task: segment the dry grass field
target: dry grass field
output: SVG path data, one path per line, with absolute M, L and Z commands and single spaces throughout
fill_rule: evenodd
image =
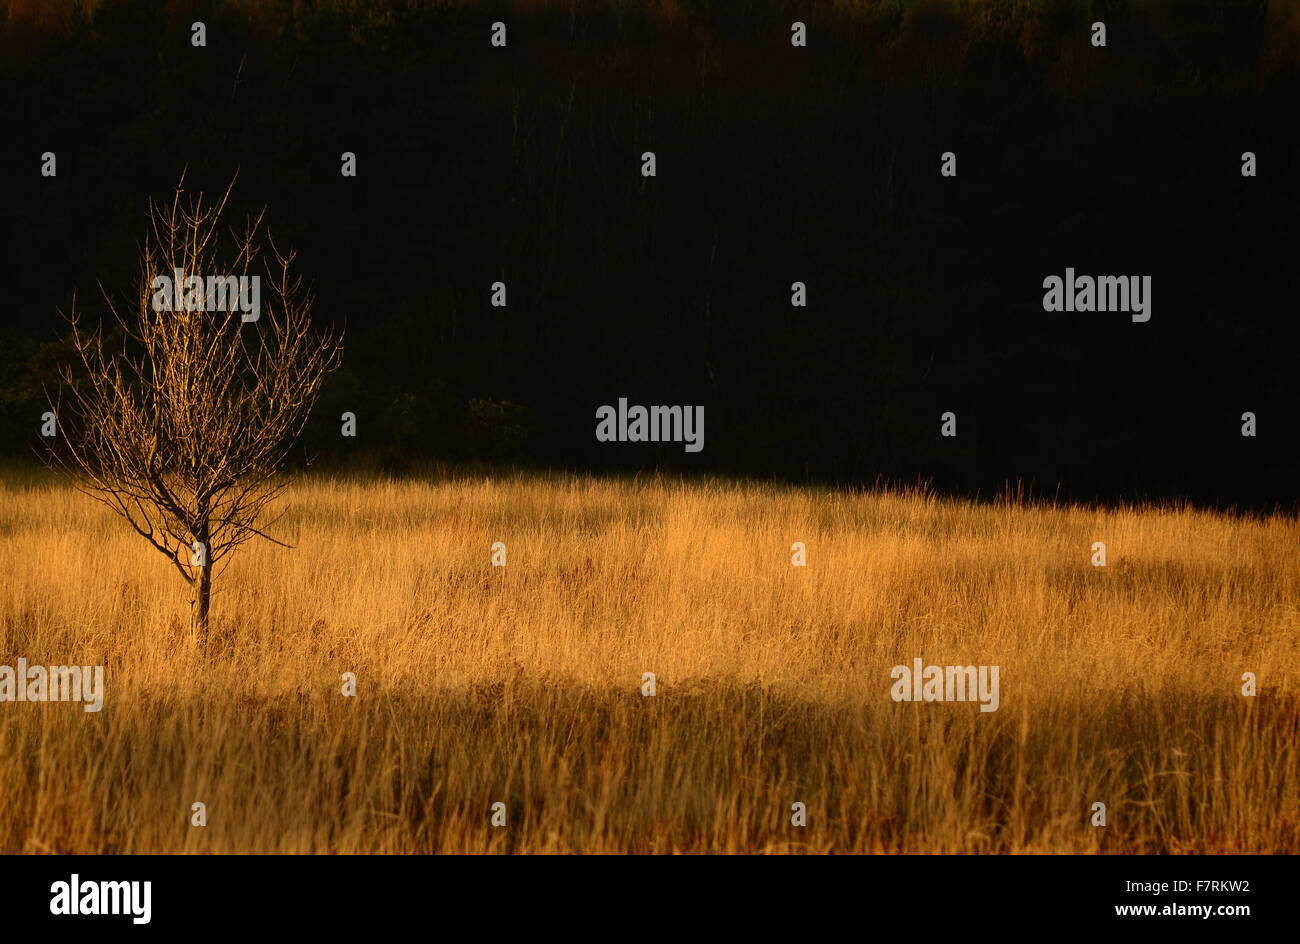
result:
M 172 567 L 101 505 L 43 477 L 8 472 L 0 489 L 0 664 L 105 664 L 107 697 L 98 714 L 69 703 L 0 703 L 0 852 L 1289 852 L 1300 845 L 1300 525 L 1293 517 L 1240 518 L 1176 509 L 1094 509 L 1003 503 L 972 505 L 924 495 L 576 477 L 371 481 L 311 477 L 293 485 L 279 534 L 297 546 L 249 545 L 214 583 L 212 637 L 206 657 L 189 637 L 187 591 Z M 1000 665 L 1000 709 L 983 714 L 976 704 L 893 702 L 890 669 L 920 656 L 928 663 Z M 1107 543 L 1107 567 L 1090 566 L 1092 542 Z M 1088 825 L 1093 802 L 1107 804 L 1108 825 Z M 792 542 L 807 544 L 807 567 L 791 567 Z M 207 826 L 190 825 L 192 802 L 207 803 Z M 1240 694 L 1244 671 L 1257 674 L 1258 697 Z M 507 566 L 490 566 L 489 547 L 505 542 Z M 356 672 L 357 697 L 341 694 L 341 674 Z M 806 803 L 807 826 L 790 825 L 793 802 Z M 641 695 L 642 672 L 657 674 L 657 695 Z M 489 824 L 495 801 L 507 806 L 506 827 Z

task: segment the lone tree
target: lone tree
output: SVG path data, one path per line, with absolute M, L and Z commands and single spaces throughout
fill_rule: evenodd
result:
M 234 181 L 214 203 L 185 193 L 183 174 L 168 208 L 149 201 L 150 230 L 141 249 L 138 283 L 120 306 L 99 286 L 116 323 L 112 331 L 83 328 L 74 300 L 68 319 L 76 358 L 61 369 L 59 402 L 52 405 L 61 431 L 47 455 L 83 491 L 111 507 L 173 564 L 192 589 L 191 631 L 206 651 L 213 569 L 247 540 L 258 536 L 288 547 L 265 532 L 283 515 L 270 507 L 287 483 L 279 473 L 320 394 L 324 380 L 342 359 L 341 335 L 311 330 L 311 294 L 289 270 L 295 253 L 282 254 L 267 234 L 270 253 L 262 260 L 262 211 L 239 231 L 222 226 L 222 218 Z M 263 260 L 266 278 L 253 274 Z

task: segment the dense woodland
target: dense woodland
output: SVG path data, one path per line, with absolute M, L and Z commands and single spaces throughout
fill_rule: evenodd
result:
M 315 287 L 317 319 L 346 327 L 346 356 L 316 411 L 299 453 L 321 462 L 399 471 L 434 461 L 629 472 L 651 469 L 849 483 L 930 481 L 941 490 L 990 496 L 1011 483 L 1060 499 L 1174 498 L 1237 508 L 1295 505 L 1300 363 L 1295 276 L 1300 179 L 1300 5 L 1275 2 L 1123 2 L 1119 0 L 799 2 L 184 2 L 0 3 L 0 244 L 0 453 L 32 459 L 45 393 L 65 352 L 60 308 L 105 315 L 99 284 L 116 296 L 132 286 L 150 197 L 165 198 L 185 167 L 189 188 L 220 189 L 235 175 L 239 213 L 268 207 L 267 224 Z M 595 410 L 622 397 L 638 403 L 705 405 L 706 447 L 596 442 Z M 1044 312 L 1042 279 L 1065 272 L 1152 276 L 1152 320 L 1138 325 L 1122 313 Z M 358 437 L 339 436 L 342 411 L 357 413 Z M 940 437 L 942 412 L 957 414 L 957 438 Z M 507 307 L 489 304 L 493 281 L 507 283 Z M 792 282 L 807 283 L 807 307 L 791 307 Z M 807 47 L 791 46 L 792 22 L 807 23 Z M 957 177 L 940 176 L 942 152 L 956 153 Z M 1241 436 L 1242 412 L 1258 415 L 1258 436 Z M 656 152 L 657 177 L 641 176 L 642 152 Z M 357 177 L 340 174 L 342 152 L 357 154 Z M 1242 152 L 1257 154 L 1258 176 L 1242 176 Z M 495 21 L 507 24 L 506 48 L 488 42 Z M 57 154 L 57 177 L 40 176 L 45 151 Z M 193 21 L 206 23 L 206 47 L 191 45 Z M 1092 45 L 1093 22 L 1106 23 L 1107 46 Z

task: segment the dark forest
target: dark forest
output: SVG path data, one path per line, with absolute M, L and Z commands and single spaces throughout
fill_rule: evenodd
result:
M 1068 501 L 1165 499 L 1236 508 L 1294 506 L 1298 354 L 1294 278 L 1299 181 L 1294 104 L 1300 96 L 1300 15 L 1286 4 L 1259 2 L 877 2 L 475 3 L 103 2 L 92 4 L 0 4 L 2 310 L 0 317 L 0 452 L 31 458 L 54 369 L 66 353 L 61 308 L 101 317 L 100 286 L 117 293 L 133 278 L 149 198 L 165 198 L 184 170 L 188 189 L 221 190 L 234 176 L 238 212 L 261 209 L 277 242 L 293 247 L 316 296 L 315 318 L 346 329 L 344 366 L 333 375 L 298 452 L 321 463 L 397 471 L 437 462 L 725 475 L 839 483 L 928 481 L 941 491 L 990 497 L 1009 486 Z M 706 447 L 596 442 L 595 409 L 619 401 L 706 406 Z M 1114 312 L 1044 312 L 1043 279 L 1070 267 L 1081 273 L 1151 276 L 1150 321 Z M 358 437 L 339 437 L 341 412 L 357 414 Z M 940 414 L 956 414 L 957 437 L 940 436 Z M 495 21 L 509 26 L 504 49 L 489 43 Z M 807 47 L 791 46 L 793 22 L 807 24 Z M 57 176 L 41 176 L 42 153 L 57 154 Z M 806 284 L 807 307 L 791 306 L 793 282 Z M 206 47 L 191 45 L 194 20 L 206 22 Z M 1092 45 L 1092 22 L 1106 22 L 1107 46 Z M 506 307 L 490 304 L 495 281 L 509 287 Z M 1241 435 L 1243 412 L 1258 416 L 1258 435 Z M 940 175 L 943 152 L 956 155 L 956 177 Z M 356 154 L 356 177 L 340 173 L 343 152 Z M 644 151 L 656 154 L 656 176 L 641 175 Z M 1257 155 L 1257 176 L 1241 173 L 1246 151 Z

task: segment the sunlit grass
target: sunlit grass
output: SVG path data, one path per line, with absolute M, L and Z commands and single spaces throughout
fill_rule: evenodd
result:
M 1187 510 L 1058 508 L 953 502 L 922 494 L 858 493 L 748 485 L 533 477 L 430 482 L 313 479 L 293 485 L 279 534 L 297 546 L 249 545 L 214 585 L 212 638 L 206 659 L 189 638 L 187 592 L 171 566 L 100 505 L 44 478 L 7 475 L 0 489 L 0 664 L 106 664 L 106 706 L 96 715 L 71 704 L 0 703 L 0 851 L 817 851 L 1292 851 L 1300 844 L 1299 527 L 1293 518 L 1238 519 Z M 893 703 L 890 668 L 919 656 L 932 663 L 1000 665 L 1001 705 Z M 1109 808 L 1104 830 L 1087 824 L 1094 801 Z M 1090 566 L 1092 542 L 1107 543 L 1108 567 Z M 192 802 L 208 804 L 208 826 L 189 825 Z M 506 829 L 488 823 L 493 802 L 508 804 Z M 1259 697 L 1239 694 L 1244 671 L 1257 674 Z M 357 673 L 358 697 L 340 694 L 342 672 Z M 807 804 L 807 827 L 790 826 L 792 802 Z M 488 548 L 504 541 L 508 565 L 492 568 Z M 807 545 L 807 567 L 791 567 L 792 542 Z M 658 695 L 640 695 L 642 673 L 657 674 Z

